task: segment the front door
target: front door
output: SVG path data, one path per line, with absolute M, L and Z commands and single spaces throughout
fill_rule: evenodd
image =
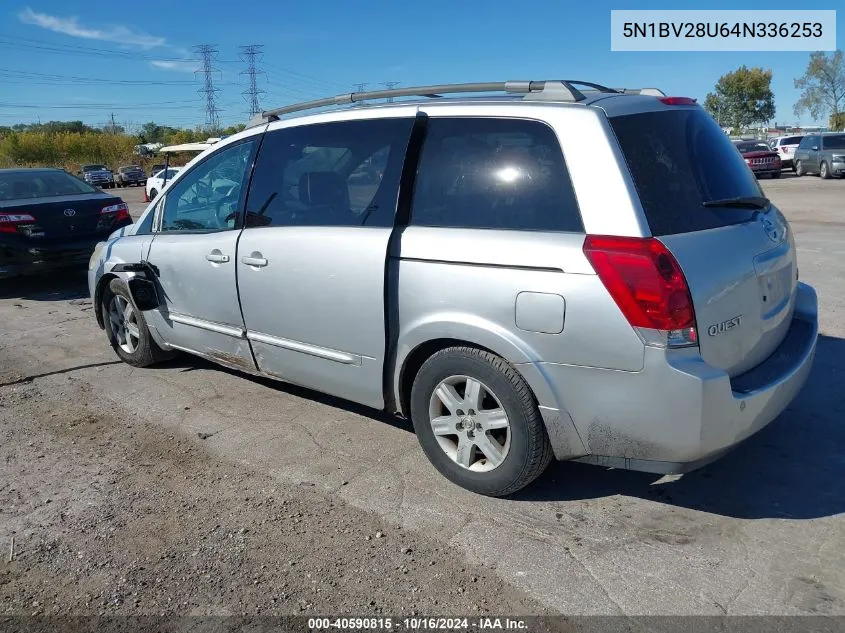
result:
M 818 172 L 820 168 L 820 159 L 819 161 L 820 151 L 821 137 L 817 136 L 813 136 L 809 144 L 808 151 L 808 157 L 805 171 Z
M 336 122 L 267 131 L 258 157 L 247 202 L 246 225 L 237 250 L 238 283 L 245 324 L 259 370 L 284 380 L 377 408 L 383 407 L 383 372 L 386 344 L 385 317 L 385 274 L 388 244 L 392 233 L 403 160 L 413 123 L 413 109 L 406 118 Z
M 214 152 L 175 182 L 162 200 L 155 233 L 147 260 L 158 269 L 159 290 L 165 306 L 152 314 L 152 324 L 172 346 L 202 355 L 227 365 L 249 369 L 255 368 L 246 338 L 238 299 L 235 266 L 240 217 L 250 168 L 257 144 L 257 137 L 252 137 Z

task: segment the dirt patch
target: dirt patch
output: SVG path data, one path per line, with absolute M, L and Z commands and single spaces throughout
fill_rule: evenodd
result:
M 165 432 L 134 416 L 99 403 L 86 383 L 63 374 L 0 388 L 0 615 L 184 615 L 201 616 L 299 614 L 543 614 L 545 609 L 501 581 L 490 570 L 469 566 L 451 549 L 324 496 L 312 486 L 292 486 L 210 456 L 194 438 Z

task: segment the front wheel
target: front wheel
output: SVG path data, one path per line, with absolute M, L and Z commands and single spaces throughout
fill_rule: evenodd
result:
M 102 297 L 100 308 L 109 341 L 116 353 L 125 363 L 137 367 L 145 367 L 170 358 L 172 353 L 162 350 L 153 339 L 149 331 L 143 313 L 135 306 L 125 282 L 116 278 L 111 280 Z
M 488 352 L 468 347 L 453 347 L 437 352 L 422 365 L 414 381 L 411 394 L 411 416 L 418 440 L 427 456 L 437 470 L 453 483 L 476 493 L 496 497 L 509 495 L 525 487 L 542 474 L 552 459 L 552 449 L 540 414 L 529 387 L 521 376 L 505 360 Z
M 776 179 L 781 177 L 781 172 L 779 171 L 777 172 L 772 172 L 771 177 L 772 178 Z
M 801 161 L 799 159 L 795 164 L 794 169 L 796 176 L 801 176 L 805 175 L 804 167 Z
M 830 179 L 831 177 L 830 171 L 828 165 L 826 161 L 822 161 L 820 165 L 820 177 L 823 179 Z
M 154 200 L 158 194 L 158 192 L 154 189 L 152 189 L 149 194 L 149 196 L 148 196 L 150 201 Z

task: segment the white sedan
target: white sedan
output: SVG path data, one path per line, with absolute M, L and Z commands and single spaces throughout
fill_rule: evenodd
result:
M 149 202 L 153 200 L 163 188 L 165 184 L 165 170 L 161 170 L 148 178 L 146 182 L 146 198 Z M 171 167 L 167 169 L 166 180 L 168 183 L 181 171 L 182 167 Z

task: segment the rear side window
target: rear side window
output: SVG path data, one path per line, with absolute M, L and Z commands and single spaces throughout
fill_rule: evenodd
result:
M 335 122 L 281 129 L 267 133 L 261 147 L 254 172 L 247 205 L 246 228 L 271 226 L 393 226 L 403 161 L 414 120 L 409 118 Z
M 823 145 L 822 149 L 828 150 L 835 149 L 845 149 L 845 133 L 840 135 L 835 135 L 825 136 L 821 137 Z
M 541 122 L 515 119 L 469 118 L 434 118 L 430 120 L 417 174 L 411 213 L 411 223 L 416 225 L 461 228 L 582 232 L 583 228 L 575 196 L 557 138 L 551 128 Z
M 755 177 L 746 165 L 740 153 L 713 119 L 702 109 L 680 109 L 615 117 L 610 121 L 630 170 L 647 220 L 654 235 L 667 235 L 711 229 L 749 221 L 753 216 L 753 209 L 702 206 L 704 202 L 733 198 L 764 195 Z

